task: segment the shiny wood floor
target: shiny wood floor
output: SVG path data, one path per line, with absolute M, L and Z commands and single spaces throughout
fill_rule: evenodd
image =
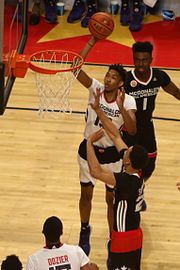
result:
M 87 101 L 87 91 L 76 81 L 71 92 L 72 110 L 83 113 L 74 113 L 70 115 L 62 115 L 57 119 L 49 118 L 40 119 L 36 111 L 31 110 L 31 108 L 37 108 L 37 94 L 33 73 L 29 71 L 24 79 L 16 79 L 8 104 L 9 109 L 0 118 L 0 170 L 1 174 L 0 187 L 0 262 L 7 255 L 17 253 L 25 266 L 27 256 L 43 246 L 44 240 L 41 233 L 44 220 L 51 215 L 58 215 L 64 223 L 64 229 L 63 242 L 77 244 L 78 242 L 80 224 L 78 206 L 80 190 L 78 174 L 78 166 L 76 158 L 79 143 L 83 137 L 84 123 L 84 113 Z M 175 120 L 180 118 L 180 109 L 179 102 L 161 90 L 158 96 L 154 116 L 158 118 L 154 120 L 155 125 L 159 151 L 156 170 L 146 186 L 145 194 L 148 205 L 148 211 L 142 214 L 142 226 L 144 233 L 144 244 L 142 258 L 142 270 L 180 270 L 180 193 L 176 187 L 176 182 L 180 180 L 180 122 Z M 108 233 L 106 218 L 106 206 L 104 200 L 104 185 L 98 182 L 95 188 L 91 221 L 93 228 L 91 242 L 92 246 L 90 257 L 93 261 L 97 262 L 101 270 L 106 270 L 106 244 Z M 103 66 L 85 66 L 86 71 L 96 78 L 102 80 L 107 68 Z M 180 86 L 180 71 L 168 71 L 174 82 Z M 30 108 L 29 111 L 21 108 Z

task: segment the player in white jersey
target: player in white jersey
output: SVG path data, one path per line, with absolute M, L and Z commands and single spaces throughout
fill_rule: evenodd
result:
M 105 90 L 105 85 L 93 78 L 92 80 L 92 84 L 89 88 L 89 95 L 88 106 L 86 116 L 86 125 L 84 135 L 85 139 L 86 139 L 94 132 L 98 130 L 101 125 L 101 123 L 98 118 L 96 113 L 92 108 L 90 104 L 93 102 L 94 98 L 93 93 L 95 93 L 96 89 L 100 89 L 100 93 L 101 93 L 99 102 L 101 108 L 104 112 L 111 120 L 120 131 L 124 123 L 124 120 L 116 100 L 109 102 L 107 101 L 104 90 Z M 130 96 L 126 94 L 125 93 L 124 107 L 126 111 L 133 109 L 136 109 L 135 100 L 135 99 Z M 106 148 L 106 147 L 113 146 L 113 142 L 112 141 L 107 134 L 102 138 L 102 139 L 95 143 L 95 145 Z M 112 69 L 118 67 L 118 65 L 111 65 Z
M 54 216 L 47 218 L 43 226 L 43 233 L 45 237 L 46 246 L 28 257 L 28 260 L 26 266 L 26 270 L 71 270 L 69 269 L 76 270 L 98 270 L 97 264 L 91 263 L 89 259 L 82 249 L 78 246 L 70 245 L 61 243 L 60 238 L 63 232 L 63 227 L 62 223 L 60 219 Z
M 126 71 L 119 63 L 114 65 L 110 65 L 104 79 L 104 85 L 95 79 L 88 76 L 88 74 L 81 70 L 77 78 L 81 84 L 89 90 L 89 95 L 88 104 L 93 103 L 93 95 L 96 91 L 96 89 L 100 89 L 101 93 L 100 100 L 100 105 L 105 114 L 109 117 L 119 130 L 120 130 L 123 124 L 125 124 L 127 129 L 130 134 L 136 134 L 136 120 L 135 116 L 136 106 L 135 99 L 128 95 L 125 96 L 125 100 L 123 104 L 117 94 L 119 89 L 123 86 L 126 76 Z M 90 175 L 86 154 L 86 146 L 87 138 L 102 125 L 96 114 L 92 109 L 90 105 L 88 105 L 86 116 L 86 125 L 84 134 L 84 138 L 79 147 L 78 158 L 80 169 L 80 174 L 81 194 L 79 204 L 81 223 L 81 228 L 79 244 L 88 256 L 90 249 L 90 242 L 89 244 L 91 228 L 89 224 L 91 209 L 91 203 L 93 195 L 93 190 L 96 180 Z M 94 145 L 97 158 L 101 164 L 114 172 L 119 172 L 121 168 L 121 163 L 119 154 L 112 142 L 107 135 Z M 106 192 L 107 214 L 109 229 L 109 234 L 111 235 L 113 224 L 113 187 L 106 186 Z M 95 45 L 96 41 L 94 37 L 92 37 L 81 52 L 80 54 L 85 58 L 91 48 Z

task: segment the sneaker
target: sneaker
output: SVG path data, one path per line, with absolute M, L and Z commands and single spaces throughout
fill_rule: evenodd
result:
M 40 20 L 40 3 L 33 2 L 35 3 L 34 4 L 32 8 L 32 13 L 29 19 L 29 24 L 31 25 L 35 25 L 39 24 Z
M 120 21 L 121 25 L 125 26 L 129 24 L 130 22 L 130 10 L 128 5 L 126 4 L 125 4 L 121 6 L 120 15 Z
M 86 8 L 85 9 L 85 5 L 84 1 L 80 0 L 75 0 L 74 3 L 74 4 L 71 11 L 70 12 L 67 18 L 67 22 L 70 23 L 72 23 L 80 21 L 83 16 L 84 16 Z
M 110 270 L 110 263 L 111 265 L 110 258 L 110 250 L 111 240 L 108 240 L 107 245 L 107 254 L 108 252 L 106 264 L 107 264 L 107 269 Z
M 57 19 L 56 1 L 57 0 L 47 0 L 45 4 L 45 21 L 49 23 L 56 23 Z
M 141 210 L 139 211 L 143 212 L 147 210 L 147 205 L 145 200 L 143 200 L 141 206 Z
M 140 6 L 139 8 L 135 8 L 132 13 L 132 16 L 129 28 L 131 32 L 132 31 L 139 31 L 141 29 L 142 25 L 142 21 L 144 16 L 144 12 L 142 7 Z
M 81 24 L 82 27 L 88 27 L 89 19 L 90 21 L 91 16 L 97 12 L 96 4 L 90 4 L 92 5 L 88 5 L 88 7 L 87 11 L 86 16 L 82 19 Z
M 90 237 L 91 231 L 92 229 L 90 225 L 87 228 L 83 229 L 81 229 L 79 241 L 79 244 L 78 244 L 83 250 L 86 254 L 88 256 L 90 252 Z

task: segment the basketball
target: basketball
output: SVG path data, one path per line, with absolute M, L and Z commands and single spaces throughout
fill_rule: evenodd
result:
M 107 13 L 103 12 L 96 12 L 98 13 L 93 14 L 89 21 L 88 27 L 90 32 L 95 38 L 100 39 L 104 39 L 108 37 L 113 31 L 114 27 L 114 21 L 111 15 Z

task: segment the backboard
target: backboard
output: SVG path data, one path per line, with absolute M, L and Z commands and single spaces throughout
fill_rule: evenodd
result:
M 0 3 L 0 116 L 4 113 L 12 88 L 16 78 L 13 75 L 11 71 L 11 56 L 14 50 L 17 50 L 18 53 L 21 54 L 23 53 L 27 38 L 28 30 L 28 8 L 29 0 L 25 0 L 21 1 L 17 0 L 1 0 Z M 6 65 L 3 63 L 6 62 Z

